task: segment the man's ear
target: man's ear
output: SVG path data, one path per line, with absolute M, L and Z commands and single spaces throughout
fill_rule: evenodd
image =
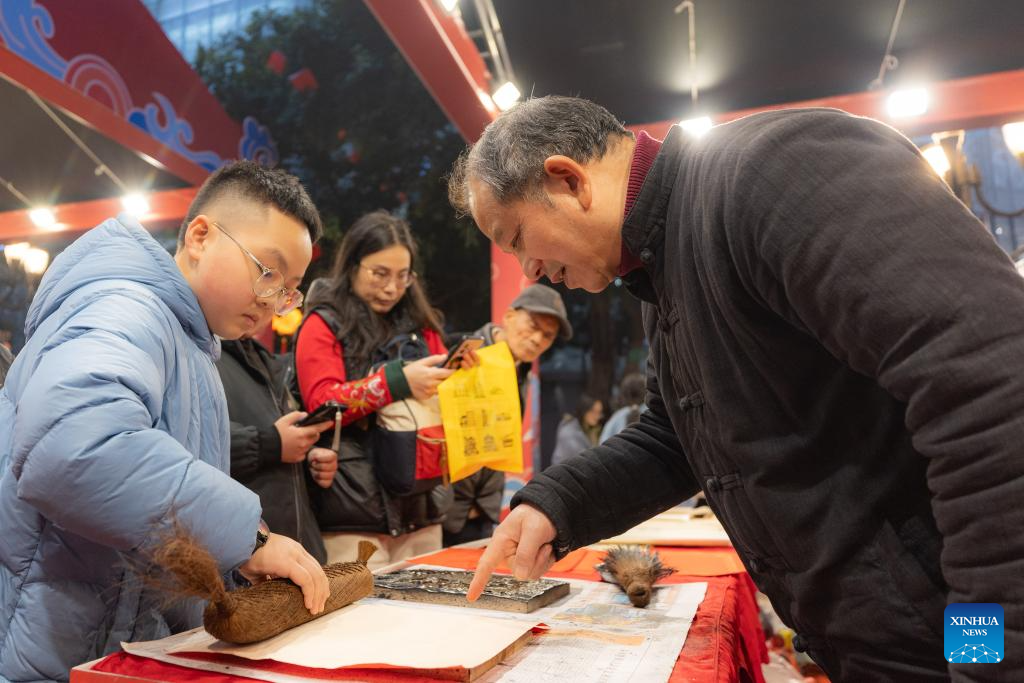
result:
M 544 169 L 547 176 L 546 187 L 550 196 L 554 198 L 565 196 L 574 198 L 584 210 L 589 209 L 592 202 L 592 194 L 593 190 L 590 176 L 586 168 L 571 158 L 561 155 L 554 155 L 547 158 L 544 163 Z
M 510 323 L 518 313 L 518 309 L 511 308 L 507 308 L 504 312 L 502 318 L 502 327 L 506 329 L 508 328 Z
M 184 251 L 190 260 L 195 261 L 199 260 L 200 256 L 206 248 L 213 229 L 212 223 L 208 217 L 203 214 L 199 214 L 189 224 L 186 230 L 181 250 Z

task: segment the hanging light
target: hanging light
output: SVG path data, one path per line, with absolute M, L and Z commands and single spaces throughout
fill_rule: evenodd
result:
M 887 100 L 887 110 L 891 118 L 906 118 L 923 115 L 928 109 L 930 99 L 928 91 L 924 88 L 911 88 L 913 89 L 897 90 L 890 94 Z
M 1024 121 L 1020 121 L 1002 125 L 1002 133 L 1006 144 L 1010 151 L 1024 163 Z
M 4 253 L 7 263 L 10 264 L 15 261 L 22 261 L 26 252 L 32 247 L 28 242 L 6 244 L 4 248 Z
M 514 83 L 510 81 L 504 84 L 493 93 L 492 98 L 501 111 L 506 111 L 516 104 L 520 100 L 521 93 Z
M 46 250 L 39 248 L 28 248 L 21 259 L 23 265 L 25 270 L 28 274 L 37 275 L 41 274 L 45 271 L 49 261 L 49 255 Z
M 137 218 L 141 217 L 150 212 L 150 206 L 145 196 L 140 193 L 130 193 L 122 197 L 122 206 L 126 212 L 133 215 Z
M 679 126 L 694 137 L 699 138 L 709 131 L 713 125 L 711 118 L 706 116 L 702 116 L 680 121 Z
M 940 178 L 944 178 L 946 174 L 950 170 L 951 166 L 950 162 L 945 152 L 939 144 L 933 143 L 921 148 L 921 152 L 932 168 Z
M 50 208 L 44 207 L 29 210 L 29 216 L 35 225 L 43 229 L 49 229 L 55 226 L 57 222 L 54 212 Z

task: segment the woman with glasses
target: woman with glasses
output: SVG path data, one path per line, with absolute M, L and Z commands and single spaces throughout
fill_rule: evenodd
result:
M 315 492 L 314 503 L 330 562 L 351 560 L 359 540 L 369 540 L 381 548 L 370 561 L 375 567 L 441 548 L 442 531 L 439 522 L 444 513 L 430 492 L 399 497 L 387 493 L 374 475 L 370 453 L 374 413 L 390 403 L 407 398 L 426 399 L 436 394 L 438 384 L 453 372 L 440 367 L 447 353 L 440 335 L 442 324 L 439 313 L 430 305 L 414 271 L 418 251 L 407 222 L 380 210 L 360 217 L 343 238 L 328 283 L 319 285 L 310 300 L 306 318 L 296 337 L 295 363 L 298 385 L 305 410 L 312 411 L 330 399 L 348 407 L 342 418 L 342 436 L 338 462 L 339 471 L 330 490 Z

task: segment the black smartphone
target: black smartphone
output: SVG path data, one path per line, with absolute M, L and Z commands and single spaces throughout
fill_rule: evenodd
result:
M 306 417 L 295 424 L 300 427 L 305 427 L 325 422 L 334 420 L 337 411 L 345 412 L 346 406 L 334 401 L 327 401 Z
M 446 368 L 452 368 L 462 357 L 465 353 L 479 349 L 484 344 L 485 340 L 483 336 L 477 335 L 463 335 L 455 346 L 454 345 L 441 367 Z

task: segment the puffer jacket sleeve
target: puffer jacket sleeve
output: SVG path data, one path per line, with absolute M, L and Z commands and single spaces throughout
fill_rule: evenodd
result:
M 158 428 L 168 373 L 176 371 L 170 324 L 152 304 L 127 294 L 106 294 L 73 314 L 41 355 L 20 400 L 14 430 L 12 466 L 19 498 L 34 506 L 46 519 L 73 533 L 122 551 L 146 551 L 162 539 L 176 521 L 212 552 L 224 572 L 236 567 L 251 557 L 261 509 L 258 497 L 215 467 L 199 460 L 166 432 Z
M 558 533 L 552 548 L 559 559 L 570 551 L 617 534 L 694 495 L 699 489 L 668 416 L 653 364 L 649 360 L 647 375 L 647 410 L 638 421 L 604 443 L 558 465 L 553 465 L 538 475 L 512 498 L 511 508 L 525 502 L 538 508 L 550 518 Z

